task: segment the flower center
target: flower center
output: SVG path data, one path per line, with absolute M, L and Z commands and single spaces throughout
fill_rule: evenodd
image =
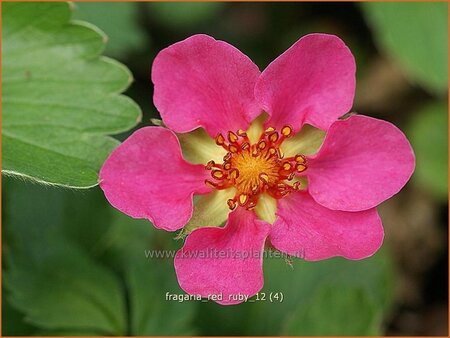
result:
M 294 178 L 296 173 L 304 172 L 307 168 L 306 157 L 300 154 L 292 157 L 285 158 L 280 146 L 285 139 L 292 136 L 294 130 L 289 126 L 284 126 L 280 132 L 271 127 L 262 132 L 257 142 L 252 145 L 245 131 L 239 129 L 236 133 L 228 131 L 227 139 L 220 133 L 216 138 L 216 144 L 222 147 L 227 151 L 222 164 L 218 164 L 211 160 L 206 164 L 205 168 L 211 171 L 212 180 L 205 180 L 205 184 L 215 189 L 221 190 L 233 187 L 237 190 L 235 197 L 226 202 L 232 211 L 239 205 L 248 209 L 254 209 L 262 193 L 267 193 L 274 198 L 279 199 L 300 188 L 300 182 L 290 183 Z

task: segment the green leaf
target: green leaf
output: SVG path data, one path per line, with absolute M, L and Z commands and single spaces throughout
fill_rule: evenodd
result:
M 65 204 L 65 222 L 64 227 L 67 234 L 93 256 L 121 276 L 126 286 L 126 294 L 129 304 L 129 326 L 128 331 L 130 335 L 192 335 L 194 331 L 191 326 L 195 304 L 191 302 L 181 303 L 166 301 L 165 297 L 166 292 L 175 293 L 182 293 L 178 285 L 173 266 L 173 256 L 151 259 L 147 258 L 145 252 L 149 250 L 165 250 L 172 253 L 183 243 L 172 240 L 175 234 L 156 230 L 149 221 L 133 219 L 114 209 L 107 202 L 102 191 L 97 188 L 90 191 L 81 198 L 68 198 Z M 77 215 L 73 216 L 71 210 L 78 210 Z
M 376 305 L 372 301 L 365 290 L 360 287 L 351 287 L 344 285 L 329 284 L 322 286 L 316 290 L 314 295 L 309 303 L 299 307 L 287 324 L 285 331 L 287 335 L 316 335 L 329 336 L 338 335 L 357 336 L 380 335 L 379 328 L 380 320 Z
M 119 57 L 134 49 L 144 48 L 146 40 L 144 32 L 138 25 L 138 13 L 136 3 L 116 2 L 112 3 L 89 3 L 75 2 L 76 9 L 74 14 L 75 18 L 85 20 L 97 26 L 107 34 L 108 38 L 108 42 L 105 49 L 105 54 L 112 56 Z
M 374 33 L 375 40 L 386 53 L 396 59 L 413 81 L 417 82 L 432 92 L 439 94 L 446 94 L 448 86 L 448 6 L 447 2 L 423 2 L 396 2 L 390 3 L 376 2 L 360 4 Z
M 448 194 L 448 109 L 447 102 L 443 101 L 427 105 L 415 113 L 410 122 L 407 131 L 408 136 L 412 144 L 416 157 L 416 168 L 413 177 L 416 181 L 426 189 L 434 193 L 439 198 L 446 202 Z
M 45 190 L 41 187 L 15 183 L 6 185 L 8 198 L 5 208 L 4 225 L 8 244 L 5 249 L 6 270 L 3 274 L 4 285 L 8 291 L 7 296 L 14 307 L 24 313 L 26 321 L 42 329 L 69 332 L 94 332 L 98 335 L 125 335 L 125 307 L 122 286 L 119 279 L 109 270 L 95 261 L 75 242 L 66 236 L 64 232 L 65 217 L 63 207 L 68 192 L 59 190 Z
M 177 284 L 177 280 L 173 268 L 173 259 L 163 262 L 147 261 L 140 264 L 130 264 L 126 269 L 126 280 L 130 290 L 130 303 L 132 316 L 131 329 L 134 335 L 144 336 L 155 335 L 167 336 L 186 335 L 192 336 L 196 333 L 192 327 L 192 321 L 196 304 L 192 302 L 184 302 L 182 303 L 166 300 L 166 293 L 175 294 L 183 294 Z
M 2 303 L 2 336 L 29 336 L 34 334 L 36 330 L 34 327 L 24 321 L 24 315 L 16 309 L 12 307 L 7 299 L 3 298 Z M 4 296 L 6 292 L 3 286 L 2 292 Z
M 7 267 L 3 273 L 6 289 L 5 295 L 14 307 L 22 312 L 28 322 L 33 323 L 43 335 L 191 335 L 195 332 L 191 326 L 196 304 L 190 302 L 182 303 L 166 301 L 165 292 L 181 293 L 173 268 L 173 257 L 162 259 L 147 259 L 144 250 L 157 249 L 173 250 L 182 243 L 173 240 L 174 234 L 156 230 L 148 221 L 132 219 L 112 208 L 105 199 L 102 191 L 98 187 L 79 195 L 69 190 L 48 189 L 39 185 L 24 184 L 8 178 L 4 180 L 5 201 L 3 218 L 5 242 L 3 249 Z
M 174 234 L 156 230 L 147 220 L 134 220 L 114 210 L 112 214 L 110 230 L 103 240 L 104 246 L 104 255 L 115 260 L 109 262 L 111 266 L 119 267 L 128 288 L 128 295 L 130 310 L 130 332 L 134 335 L 144 336 L 163 335 L 194 335 L 195 331 L 192 327 L 192 321 L 196 307 L 196 303 L 190 302 L 180 303 L 166 300 L 166 293 L 175 294 L 181 294 L 185 293 L 179 288 L 173 265 L 173 253 L 183 243 L 173 241 Z M 169 255 L 163 258 L 147 258 L 145 253 L 150 250 L 166 251 Z
M 26 314 L 26 319 L 34 325 L 49 329 L 87 330 L 94 331 L 98 334 L 115 335 L 124 335 L 124 306 L 119 282 L 111 272 L 92 262 L 90 258 L 78 251 L 74 247 L 68 246 L 64 250 L 60 248 L 50 255 L 37 267 L 31 264 L 10 262 L 9 269 L 5 277 L 5 284 L 11 292 L 11 303 Z
M 104 47 L 106 37 L 96 28 L 86 23 L 70 21 L 71 11 L 68 3 L 9 3 L 3 4 L 2 97 L 3 119 L 2 123 L 3 163 L 2 170 L 5 174 L 28 178 L 38 182 L 76 188 L 87 188 L 97 185 L 98 171 L 107 156 L 119 143 L 106 135 L 120 133 L 133 127 L 140 119 L 140 109 L 132 100 L 119 94 L 133 81 L 130 72 L 122 65 L 111 59 L 99 56 Z
M 292 261 L 292 269 L 282 258 L 266 258 L 264 262 L 264 287 L 260 294 L 259 301 L 253 296 L 254 302 L 250 302 L 234 307 L 224 307 L 211 303 L 201 304 L 199 315 L 196 321 L 201 324 L 201 335 L 218 335 L 217 327 L 224 329 L 219 334 L 230 335 L 251 335 L 255 336 L 266 335 L 303 335 L 310 331 L 303 331 L 303 327 L 315 328 L 315 335 L 325 335 L 328 331 L 321 314 L 307 320 L 313 322 L 307 323 L 302 308 L 313 306 L 314 301 L 322 298 L 323 288 L 334 286 L 333 292 L 337 294 L 350 290 L 360 290 L 355 292 L 364 293 L 364 298 L 369 300 L 372 305 L 370 310 L 377 319 L 381 318 L 388 309 L 392 284 L 392 277 L 390 263 L 386 255 L 380 252 L 372 257 L 359 261 L 353 261 L 337 258 L 316 262 L 307 262 L 296 259 Z M 343 335 L 355 334 L 360 335 L 376 332 L 378 323 L 371 322 L 359 327 L 348 327 L 345 322 L 341 322 L 339 327 L 334 328 Z M 351 316 L 354 311 L 354 302 L 344 304 L 342 300 L 340 311 L 345 315 Z M 334 315 L 327 309 L 322 307 L 323 317 Z M 282 295 L 282 301 L 275 299 L 275 294 Z M 227 323 L 226 327 L 221 326 L 223 322 Z

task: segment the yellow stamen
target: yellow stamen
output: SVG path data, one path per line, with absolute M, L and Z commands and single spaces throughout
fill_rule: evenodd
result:
M 293 131 L 291 127 L 289 126 L 284 126 L 281 130 L 282 135 L 286 137 L 286 138 L 291 136 Z
M 219 134 L 216 138 L 216 144 L 219 145 L 223 145 L 225 142 L 225 140 L 222 134 Z
M 248 199 L 248 195 L 243 194 L 239 196 L 239 204 L 242 206 L 244 206 L 247 202 L 249 198 Z
M 222 171 L 218 170 L 215 170 L 211 172 L 211 176 L 214 178 L 219 180 L 223 178 L 224 177 L 224 173 Z
M 289 126 L 284 126 L 279 133 L 275 128 L 270 127 L 263 131 L 256 143 L 251 144 L 246 132 L 241 129 L 234 132 L 230 130 L 227 134 L 228 144 L 221 133 L 216 138 L 216 144 L 226 149 L 228 153 L 223 157 L 224 162 L 218 165 L 213 161 L 208 162 L 205 168 L 211 171 L 211 175 L 217 182 L 205 181 L 208 186 L 219 190 L 233 187 L 237 190 L 235 197 L 227 201 L 228 206 L 232 211 L 239 205 L 250 210 L 255 208 L 259 199 L 262 194 L 267 194 L 275 200 L 283 197 L 292 192 L 300 189 L 300 183 L 296 182 L 292 185 L 288 182 L 293 180 L 296 174 L 303 172 L 307 169 L 306 158 L 301 154 L 285 159 L 280 147 L 285 138 L 292 136 L 294 130 Z
M 238 139 L 237 135 L 230 131 L 228 133 L 228 138 L 229 142 L 234 143 L 238 140 Z
M 302 172 L 306 170 L 307 167 L 303 164 L 298 164 L 296 168 L 298 172 Z

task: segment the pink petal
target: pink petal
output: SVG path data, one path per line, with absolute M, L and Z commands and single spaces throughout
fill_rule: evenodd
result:
M 193 209 L 192 197 L 194 193 L 203 194 L 210 191 L 203 182 L 209 175 L 202 165 L 192 165 L 185 161 L 181 155 L 180 145 L 174 133 L 167 129 L 159 127 L 145 127 L 136 131 L 124 142 L 113 151 L 103 165 L 100 172 L 100 186 L 103 190 L 108 201 L 116 208 L 134 218 L 147 218 L 158 228 L 172 231 L 182 228 L 191 217 Z
M 253 212 L 247 211 L 239 207 L 236 211 L 230 213 L 228 221 L 224 228 L 211 227 L 195 229 L 187 238 L 184 247 L 177 252 L 175 259 L 175 267 L 179 283 L 182 289 L 188 293 L 207 297 L 213 295 L 222 295 L 223 299 L 215 302 L 225 305 L 236 304 L 243 301 L 228 298 L 241 294 L 249 297 L 257 293 L 263 287 L 262 254 L 265 241 L 270 227 L 267 223 L 257 220 Z
M 413 173 L 415 165 L 415 158 L 411 146 L 403 133 L 391 123 L 369 117 L 356 115 L 345 120 L 337 121 L 330 127 L 320 150 L 313 158 L 309 159 L 309 165 L 306 172 L 309 182 L 309 192 L 316 201 L 326 207 L 335 210 L 356 211 L 365 210 L 376 206 L 397 193 L 407 182 Z
M 351 108 L 355 90 L 355 63 L 353 55 L 343 41 L 336 36 L 324 34 L 311 34 L 303 37 L 268 66 L 261 75 L 256 85 L 255 96 L 260 103 L 263 109 L 272 116 L 266 124 L 280 129 L 283 125 L 291 125 L 297 132 L 305 122 L 321 129 L 326 130 L 339 117 L 348 112 Z
M 155 58 L 152 69 L 152 80 L 154 84 L 154 103 L 160 113 L 165 124 L 176 132 L 188 132 L 200 126 L 205 128 L 211 137 L 216 137 L 218 133 L 246 129 L 249 124 L 261 111 L 254 99 L 254 87 L 260 72 L 258 68 L 249 58 L 234 47 L 222 41 L 218 41 L 207 35 L 200 34 L 192 36 L 161 51 Z
M 382 243 L 384 235 L 381 221 L 375 209 L 358 212 L 349 212 L 330 210 L 315 202 L 307 192 L 297 192 L 279 200 L 278 218 L 273 227 L 269 237 L 272 244 L 279 250 L 294 256 L 314 261 L 329 258 L 335 256 L 342 256 L 349 259 L 361 259 L 372 255 L 378 250 Z

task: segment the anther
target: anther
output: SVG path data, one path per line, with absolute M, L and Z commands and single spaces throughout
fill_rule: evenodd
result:
M 231 143 L 235 143 L 238 139 L 237 135 L 230 131 L 228 133 L 228 139 Z
M 266 129 L 265 132 L 266 133 L 270 133 L 276 130 L 274 129 L 276 128 L 270 127 Z
M 284 126 L 281 130 L 282 135 L 287 138 L 290 137 L 293 131 L 291 127 L 289 126 Z
M 218 134 L 216 138 L 216 144 L 220 146 L 224 145 L 225 141 L 225 140 L 222 134 Z
M 241 149 L 243 149 L 244 150 L 249 148 L 250 144 L 247 142 L 246 142 L 241 145 Z
M 285 162 L 283 165 L 283 169 L 286 171 L 289 171 L 292 167 L 292 166 L 289 162 Z
M 231 179 L 235 179 L 239 177 L 239 170 L 235 168 L 234 168 L 230 170 L 229 174 L 229 178 Z
M 266 147 L 266 142 L 263 140 L 258 143 L 258 147 L 262 150 Z
M 240 128 L 237 132 L 238 135 L 242 137 L 247 137 L 247 133 L 243 130 L 241 129 Z
M 210 170 L 212 169 L 213 166 L 214 168 L 215 162 L 212 160 L 211 160 L 206 164 L 205 169 Z
M 274 143 L 278 140 L 279 136 L 277 132 L 274 132 L 270 134 L 269 137 L 270 141 L 273 143 Z
M 229 151 L 223 158 L 224 162 L 225 162 L 231 159 L 232 155 Z
M 236 153 L 238 152 L 238 148 L 236 146 L 232 145 L 229 146 L 229 151 L 232 153 Z
M 306 163 L 306 159 L 304 155 L 296 155 L 295 157 L 295 161 L 300 164 L 302 164 Z
M 308 168 L 303 164 L 299 164 L 296 166 L 296 170 L 299 172 L 302 172 L 306 170 Z
M 211 176 L 216 179 L 220 180 L 220 179 L 224 178 L 224 173 L 220 170 L 214 170 L 211 172 Z
M 259 173 L 259 178 L 263 183 L 268 184 L 269 182 L 269 176 L 265 173 L 261 173 L 260 175 Z
M 299 190 L 300 188 L 301 183 L 298 181 L 293 184 L 293 188 L 296 190 Z
M 234 210 L 237 206 L 237 203 L 232 199 L 228 199 L 227 202 L 228 206 L 230 210 Z
M 248 199 L 248 195 L 244 194 L 241 194 L 239 197 L 239 203 L 242 207 L 243 206 L 247 203 L 249 198 Z

